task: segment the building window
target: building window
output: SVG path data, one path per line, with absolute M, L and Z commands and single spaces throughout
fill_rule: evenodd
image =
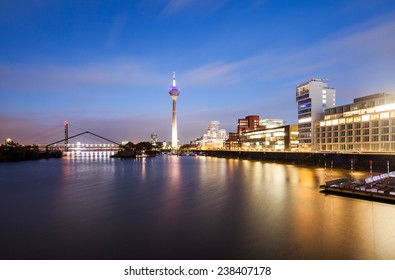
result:
M 381 121 L 380 122 L 381 126 L 389 126 L 389 120 L 383 120 Z
M 384 134 L 389 133 L 389 127 L 383 127 L 385 128 L 381 128 L 381 133 Z
M 389 141 L 389 135 L 382 135 L 381 137 L 381 141 Z
M 389 117 L 389 112 L 382 112 L 384 113 L 380 113 L 380 119 L 388 119 Z

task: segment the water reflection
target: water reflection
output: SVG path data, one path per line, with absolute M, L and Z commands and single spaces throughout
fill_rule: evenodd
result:
M 330 174 L 328 170 L 243 160 L 205 157 L 190 157 L 162 156 L 140 160 L 128 160 L 112 159 L 93 154 L 85 157 L 69 156 L 59 160 L 53 160 L 0 165 L 0 210 L 6 217 L 1 219 L 2 230 L 0 242 L 2 258 L 145 259 L 395 259 L 395 221 L 392 217 L 395 206 L 391 205 L 331 195 L 320 194 L 318 187 Z M 332 169 L 333 178 L 349 176 L 349 171 Z M 355 178 L 364 178 L 368 174 L 354 171 Z

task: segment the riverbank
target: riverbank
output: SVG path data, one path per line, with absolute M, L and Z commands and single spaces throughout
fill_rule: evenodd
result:
M 37 146 L 6 146 L 2 145 L 0 149 L 0 162 L 13 162 L 18 161 L 35 160 L 53 158 L 58 158 L 62 157 L 62 152 L 58 150 L 46 152 L 41 152 Z
M 354 170 L 369 171 L 370 169 L 370 162 L 372 162 L 372 168 L 374 172 L 387 172 L 387 163 L 389 163 L 391 170 L 395 168 L 395 154 L 380 154 L 346 153 L 319 153 L 297 152 L 270 152 L 248 151 L 211 150 L 198 151 L 203 152 L 210 156 L 225 158 L 256 160 L 270 162 L 289 164 L 322 167 L 326 165 L 329 169 L 333 161 L 333 168 L 346 169 L 351 169 L 351 161 Z

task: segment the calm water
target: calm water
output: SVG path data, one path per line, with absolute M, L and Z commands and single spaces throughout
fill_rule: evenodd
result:
M 324 181 L 325 170 L 243 160 L 234 160 L 206 157 L 188 157 L 161 156 L 142 160 L 124 160 L 99 157 L 74 157 L 26 162 L 0 164 L 0 258 L 5 259 L 395 259 L 395 205 L 321 194 L 317 186 Z M 332 171 L 333 178 L 342 176 L 344 171 Z M 355 176 L 365 176 L 357 172 Z M 331 177 L 329 169 L 326 176 Z

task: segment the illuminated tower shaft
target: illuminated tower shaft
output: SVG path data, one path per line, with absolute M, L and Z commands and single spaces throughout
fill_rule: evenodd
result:
M 176 149 L 178 147 L 178 143 L 177 126 L 176 107 L 176 102 L 177 96 L 172 96 L 173 103 L 172 116 L 172 149 Z
M 177 86 L 176 87 L 175 72 L 173 72 L 173 83 L 172 87 L 170 87 L 169 93 L 171 97 L 173 102 L 172 117 L 172 150 L 174 150 L 178 148 L 178 142 L 177 127 L 176 108 L 176 102 L 178 95 L 179 97 L 180 92 Z

